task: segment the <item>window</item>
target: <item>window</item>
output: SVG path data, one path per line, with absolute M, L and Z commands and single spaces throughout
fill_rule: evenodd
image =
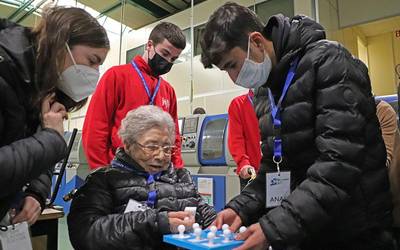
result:
M 179 57 L 174 63 L 175 64 L 181 63 L 182 62 L 189 61 L 191 57 L 191 43 L 190 32 L 190 28 L 187 28 L 183 30 L 182 31 L 184 35 L 186 40 L 186 44 L 185 48 L 182 52 Z
M 271 16 L 280 13 L 290 18 L 294 16 L 294 5 L 293 0 L 270 0 L 255 5 L 256 7 L 255 9 L 256 13 L 263 23 L 266 24 Z M 253 10 L 254 10 L 254 6 L 250 6 L 249 8 Z
M 194 30 L 194 43 L 195 45 L 194 50 L 194 54 L 195 56 L 200 55 L 202 51 L 200 43 L 200 41 L 202 37 L 203 33 L 205 29 L 205 24 L 201 24 L 201 25 L 195 27 Z
M 130 63 L 133 58 L 138 55 L 143 55 L 144 51 L 145 45 L 140 45 L 142 46 L 139 46 L 135 48 L 127 50 L 126 55 L 126 63 Z
M 180 58 L 174 63 L 178 63 L 190 60 L 191 54 L 191 45 L 190 28 L 187 28 L 183 30 L 183 34 L 185 35 L 186 41 L 186 46 L 183 52 L 181 53 Z M 200 39 L 205 27 L 205 23 L 200 25 L 194 27 L 194 45 L 195 43 L 194 50 L 194 56 L 200 55 L 201 53 Z

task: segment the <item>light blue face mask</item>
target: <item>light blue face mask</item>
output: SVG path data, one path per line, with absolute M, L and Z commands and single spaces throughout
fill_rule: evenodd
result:
M 250 44 L 250 36 L 249 36 L 247 53 L 247 57 L 244 62 L 241 69 L 235 82 L 236 85 L 241 86 L 248 89 L 257 88 L 261 86 L 267 82 L 270 73 L 272 68 L 272 64 L 270 59 L 268 55 L 264 52 L 264 61 L 260 63 L 255 62 L 250 59 L 249 60 Z
M 57 87 L 60 90 L 69 97 L 76 102 L 78 102 L 90 96 L 94 91 L 96 87 L 99 77 L 99 71 L 88 66 L 84 65 L 78 65 L 74 59 L 68 44 L 66 44 L 67 51 L 73 62 L 73 64 L 63 71 L 60 77 Z

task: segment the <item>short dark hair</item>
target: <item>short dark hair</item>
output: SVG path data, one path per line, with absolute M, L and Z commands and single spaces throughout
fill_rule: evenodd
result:
M 204 108 L 202 107 L 198 107 L 193 110 L 193 114 L 206 114 L 206 112 Z
M 216 10 L 210 17 L 207 23 L 202 37 L 200 42 L 202 50 L 201 61 L 205 68 L 211 68 L 213 64 L 217 65 L 222 58 L 222 55 L 228 52 L 233 48 L 237 46 L 247 51 L 248 38 L 248 34 L 255 31 L 262 32 L 264 25 L 256 15 L 255 13 L 248 8 L 233 2 L 227 2 Z
M 154 45 L 161 43 L 166 39 L 175 47 L 179 49 L 184 49 L 186 45 L 186 39 L 182 31 L 179 27 L 174 24 L 167 22 L 161 22 L 154 27 L 150 34 L 149 39 L 153 41 Z

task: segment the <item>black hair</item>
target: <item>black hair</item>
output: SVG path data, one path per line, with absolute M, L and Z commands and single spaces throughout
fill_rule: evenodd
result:
M 261 33 L 263 29 L 264 25 L 256 15 L 255 13 L 248 8 L 233 2 L 227 2 L 216 10 L 210 17 L 207 23 L 202 37 L 200 42 L 202 50 L 201 61 L 205 68 L 211 68 L 213 64 L 217 65 L 220 61 L 223 55 L 235 47 L 239 47 L 247 51 L 248 38 L 248 34 L 256 31 Z
M 150 34 L 149 39 L 153 41 L 154 45 L 154 46 L 158 44 L 163 42 L 165 38 L 166 39 L 175 47 L 179 49 L 184 49 L 186 45 L 186 39 L 182 31 L 179 27 L 174 24 L 167 22 L 161 22 L 154 27 Z
M 206 114 L 206 112 L 204 108 L 202 107 L 198 107 L 193 110 L 193 114 Z

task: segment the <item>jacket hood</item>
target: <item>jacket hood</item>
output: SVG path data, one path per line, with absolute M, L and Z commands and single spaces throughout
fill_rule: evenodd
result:
M 268 22 L 263 31 L 264 36 L 273 43 L 277 64 L 273 68 L 267 82 L 267 86 L 273 89 L 276 87 L 281 88 L 284 82 L 290 63 L 298 56 L 302 56 L 308 45 L 309 45 L 315 42 L 326 38 L 324 28 L 319 24 L 310 18 L 306 16 L 299 15 L 295 16 L 291 19 L 280 14 L 278 14 L 271 17 Z
M 306 16 L 298 15 L 290 19 L 280 14 L 278 14 L 271 17 L 268 22 L 263 31 L 265 35 L 268 39 L 272 40 L 278 63 L 280 61 L 287 56 L 305 49 L 307 45 L 319 40 L 326 38 L 324 28 L 318 23 Z
M 36 55 L 34 46 L 34 42 L 33 36 L 30 29 L 19 25 L 9 21 L 5 19 L 0 19 L 0 48 L 5 54 L 6 58 L 2 58 L 5 60 L 9 60 L 13 63 L 8 63 L 9 67 L 9 71 L 4 73 L 4 75 L 2 71 L 2 76 L 12 74 L 17 74 L 26 84 L 34 83 L 35 71 L 35 59 Z M 1 73 L 1 66 L 0 71 Z

